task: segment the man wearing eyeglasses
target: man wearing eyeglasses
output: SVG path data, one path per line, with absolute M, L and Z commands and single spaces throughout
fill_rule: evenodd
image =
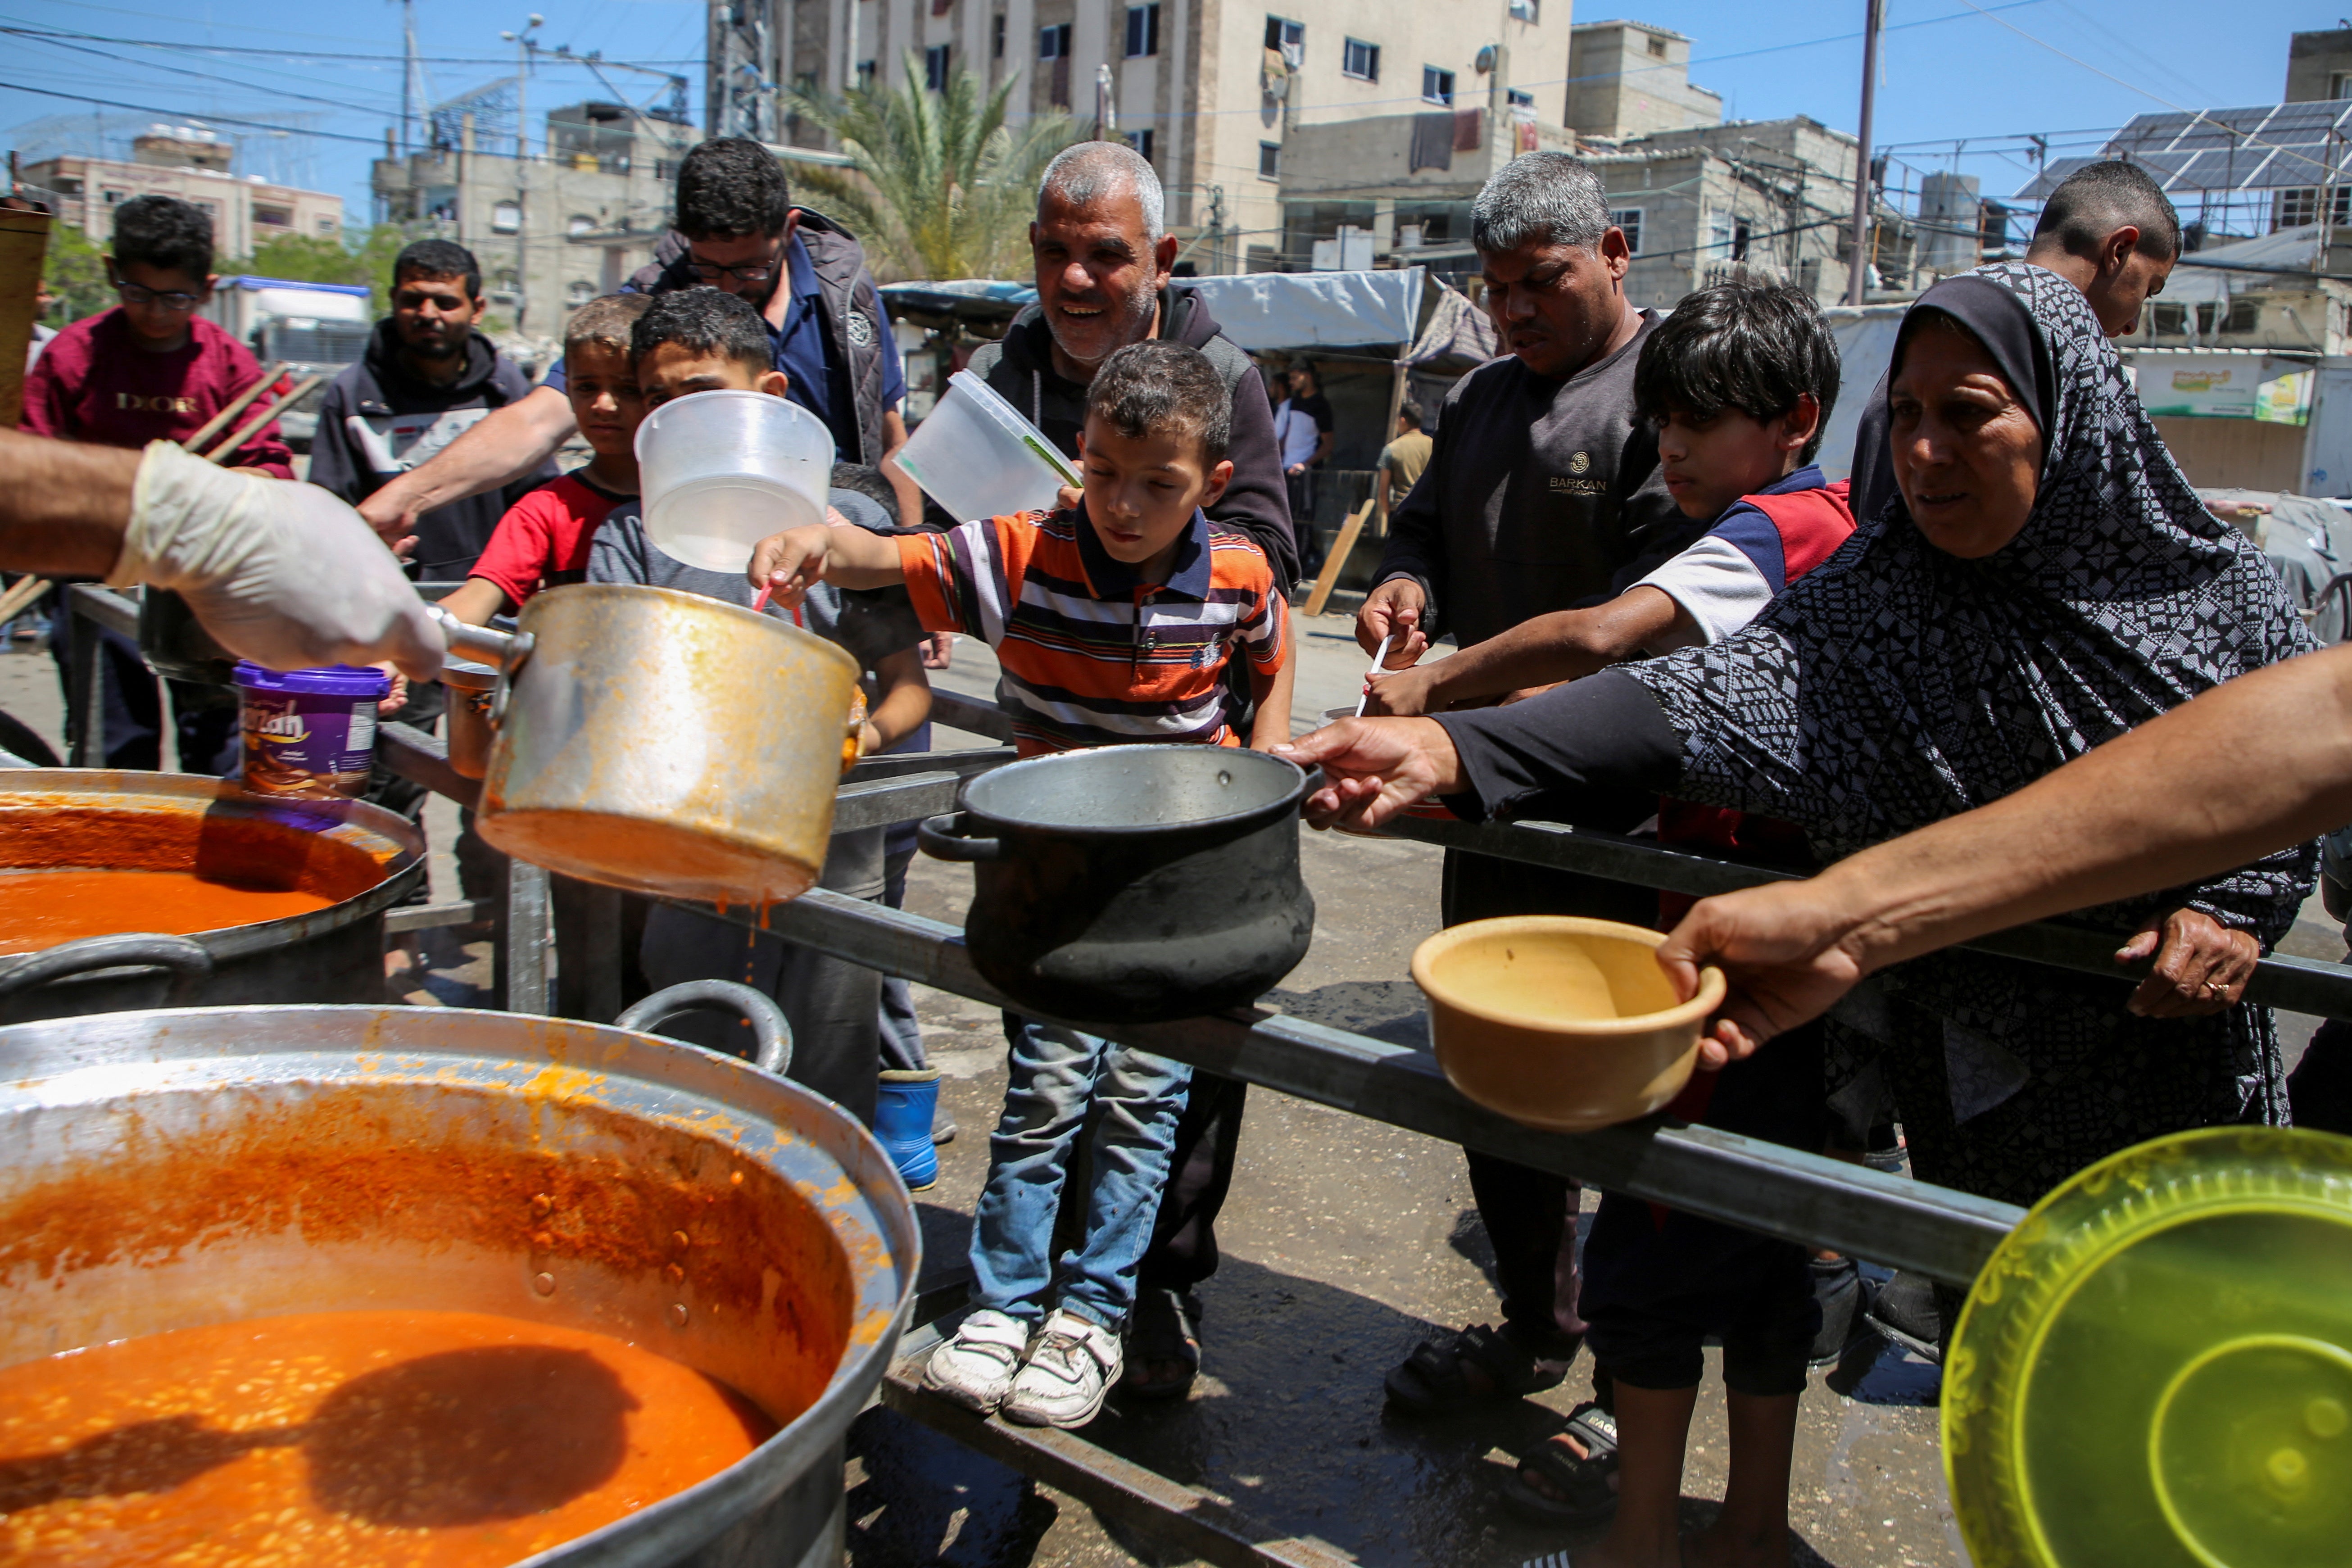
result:
M 654 261 L 630 279 L 624 290 L 656 293 L 699 287 L 718 288 L 743 298 L 759 310 L 771 337 L 775 365 L 789 380 L 789 398 L 818 416 L 833 431 L 837 459 L 873 467 L 907 439 L 899 405 L 905 393 L 904 374 L 887 316 L 856 238 L 821 214 L 793 205 L 785 175 L 776 158 L 753 141 L 725 137 L 698 144 L 680 164 L 676 195 L 676 228 L 656 249 Z M 361 513 L 390 542 L 410 536 L 420 513 L 508 482 L 543 461 L 574 428 L 561 363 L 526 399 L 491 414 L 432 460 L 389 482 L 360 503 Z
M 262 377 L 262 370 L 248 349 L 198 312 L 214 286 L 212 222 L 203 210 L 175 198 L 145 195 L 115 207 L 111 248 L 104 262 L 121 303 L 67 327 L 50 341 L 26 377 L 20 428 L 27 433 L 131 449 L 189 438 Z M 161 767 L 163 713 L 156 683 L 130 638 L 110 632 L 101 640 L 104 752 L 108 767 L 150 770 Z M 236 766 L 239 741 L 236 707 L 201 687 L 171 682 L 180 765 L 189 772 L 226 773 Z M 290 480 L 291 455 L 272 420 L 223 461 Z M 62 631 L 52 645 L 62 669 L 71 652 Z

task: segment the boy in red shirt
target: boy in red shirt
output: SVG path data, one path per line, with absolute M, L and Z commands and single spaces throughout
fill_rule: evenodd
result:
M 261 378 L 262 372 L 251 353 L 221 328 L 194 313 L 209 300 L 214 284 L 212 221 L 197 207 L 173 198 L 146 195 L 116 207 L 111 250 L 103 260 L 121 303 L 61 330 L 47 344 L 26 377 L 20 428 L 32 434 L 136 449 L 156 440 L 184 441 Z M 161 767 L 160 702 L 153 679 L 130 640 L 111 632 L 100 634 L 108 678 L 102 681 L 106 766 L 150 770 Z M 237 711 L 234 700 L 198 685 L 172 682 L 181 763 L 188 771 L 231 773 L 239 766 Z M 272 420 L 226 461 L 290 480 L 291 456 Z M 63 675 L 70 640 L 61 624 L 53 641 Z
M 502 517 L 465 584 L 443 602 L 451 614 L 473 625 L 487 624 L 493 616 L 513 610 L 543 588 L 584 581 L 592 540 L 614 504 L 636 498 L 639 481 L 633 438 L 646 411 L 632 363 L 630 342 L 633 325 L 653 301 L 647 294 L 614 294 L 594 300 L 576 312 L 567 326 L 564 349 L 568 396 L 580 431 L 594 455 L 589 463 L 526 494 Z

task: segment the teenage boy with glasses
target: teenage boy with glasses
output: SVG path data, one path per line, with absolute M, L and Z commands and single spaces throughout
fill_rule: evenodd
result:
M 26 377 L 21 428 L 30 434 L 129 448 L 186 439 L 262 376 L 253 354 L 222 328 L 196 314 L 214 287 L 212 220 L 199 208 L 174 198 L 145 195 L 116 207 L 111 248 L 104 262 L 121 304 L 64 328 L 50 341 Z M 103 633 L 105 766 L 148 770 L 162 766 L 161 710 L 155 683 L 129 638 Z M 236 707 L 212 698 L 203 688 L 174 681 L 173 687 L 180 764 L 185 771 L 221 773 L 236 769 L 239 742 Z M 290 480 L 291 456 L 273 420 L 225 461 Z M 70 643 L 60 629 L 53 644 L 63 674 Z

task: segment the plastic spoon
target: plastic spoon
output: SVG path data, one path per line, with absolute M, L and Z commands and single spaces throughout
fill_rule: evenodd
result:
M 1365 690 L 1361 693 L 1355 708 L 1355 716 L 1361 717 L 1370 695 L 1370 683 L 1372 678 L 1382 672 L 1382 663 L 1394 637 L 1392 632 L 1384 636 L 1374 654 L 1371 666 L 1367 675 Z

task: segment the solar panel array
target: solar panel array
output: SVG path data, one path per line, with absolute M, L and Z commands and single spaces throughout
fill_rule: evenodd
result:
M 2103 147 L 2100 159 L 2125 158 L 2147 170 L 2168 193 L 2251 191 L 2306 188 L 2352 179 L 2352 99 L 2186 112 L 2153 113 L 2136 117 Z M 2045 198 L 2066 175 L 2091 160 L 2056 159 L 2017 195 L 2030 199 Z

